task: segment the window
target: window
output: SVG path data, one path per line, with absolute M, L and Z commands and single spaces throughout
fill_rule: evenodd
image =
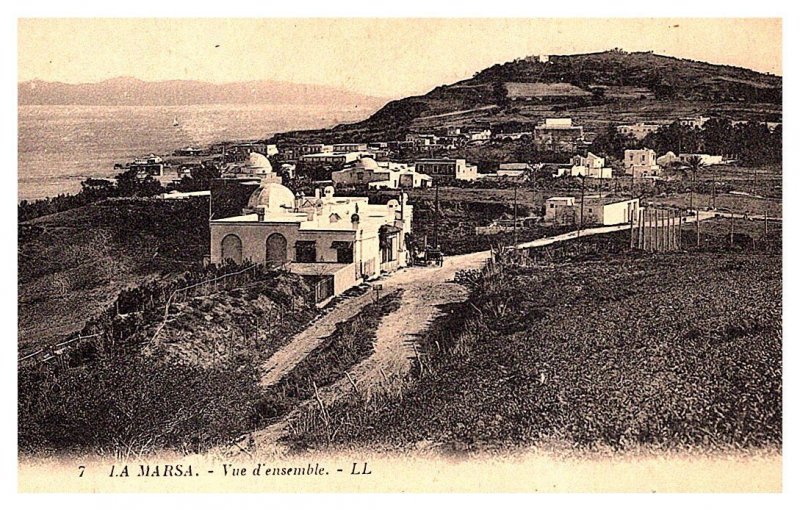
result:
M 350 241 L 333 241 L 331 248 L 335 249 L 337 252 L 337 263 L 352 263 L 354 259 L 353 254 L 353 243 Z
M 310 263 L 316 262 L 316 241 L 297 241 L 295 245 L 295 262 Z

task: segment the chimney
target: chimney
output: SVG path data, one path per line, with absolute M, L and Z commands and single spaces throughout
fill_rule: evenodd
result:
M 265 207 L 263 206 L 258 206 L 256 210 L 258 221 L 260 222 L 264 221 L 265 217 Z
M 321 198 L 321 190 L 318 188 L 316 188 L 315 191 L 315 199 L 317 199 L 317 200 Z

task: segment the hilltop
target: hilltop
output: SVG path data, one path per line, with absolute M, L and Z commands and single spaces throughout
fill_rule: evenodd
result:
M 437 87 L 424 95 L 391 101 L 363 122 L 338 126 L 329 131 L 324 130 L 278 135 L 278 139 L 317 137 L 322 134 L 337 140 L 401 135 L 410 130 L 474 123 L 489 123 L 494 125 L 533 124 L 545 116 L 574 116 L 591 128 L 598 128 L 610 122 L 623 122 L 631 118 L 650 120 L 671 120 L 685 115 L 712 114 L 738 119 L 781 120 L 782 77 L 731 66 L 719 65 L 645 52 L 629 52 L 611 50 L 597 53 L 570 55 L 553 55 L 544 59 L 529 57 L 495 65 L 476 73 L 472 78 Z
M 268 81 L 255 81 L 215 84 L 206 82 L 181 80 L 150 82 L 130 77 L 119 77 L 96 83 L 73 84 L 35 80 L 18 83 L 18 104 L 23 105 L 92 105 L 115 106 L 121 105 L 158 106 L 204 104 L 293 104 L 326 105 L 356 105 L 372 111 L 385 103 L 384 99 L 364 95 L 327 86 Z

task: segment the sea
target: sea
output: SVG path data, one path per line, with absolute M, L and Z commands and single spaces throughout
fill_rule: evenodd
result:
M 82 181 L 89 177 L 110 178 L 120 173 L 113 164 L 130 162 L 134 158 L 151 154 L 166 155 L 181 147 L 200 146 L 223 141 L 263 139 L 277 133 L 293 130 L 329 128 L 337 124 L 362 120 L 374 112 L 355 107 L 335 107 L 312 105 L 215 105 L 151 106 L 19 105 L 18 110 L 18 200 L 31 200 L 78 192 Z

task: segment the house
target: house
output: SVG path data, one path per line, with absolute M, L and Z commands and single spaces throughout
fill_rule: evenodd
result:
M 164 166 L 163 159 L 155 155 L 151 154 L 144 158 L 140 158 L 135 160 L 131 163 L 129 168 L 136 173 L 138 178 L 146 178 L 147 176 L 156 177 L 162 177 L 164 174 Z
M 331 165 L 344 165 L 350 163 L 354 163 L 360 159 L 365 153 L 361 152 L 323 152 L 319 153 L 308 154 L 301 156 L 300 161 L 305 164 L 316 165 L 330 164 Z
M 538 150 L 558 152 L 567 151 L 574 152 L 585 143 L 584 136 L 583 127 L 574 125 L 571 118 L 548 118 L 541 124 L 537 125 L 534 129 L 534 135 L 533 140 L 534 144 Z
M 623 199 L 611 197 L 602 198 L 596 197 L 586 197 L 583 204 L 583 225 L 616 225 L 630 222 L 638 217 L 639 199 Z M 556 225 L 579 225 L 581 221 L 581 202 L 573 197 L 550 197 L 545 202 L 545 221 Z
M 718 155 L 698 154 L 686 153 L 682 153 L 678 155 L 679 161 L 684 164 L 689 164 L 691 159 L 694 157 L 698 157 L 700 159 L 701 165 L 705 166 L 723 164 L 723 157 Z
M 658 124 L 649 124 L 642 122 L 637 123 L 617 126 L 617 132 L 624 136 L 629 136 L 637 140 L 642 140 L 648 135 L 654 133 L 662 126 Z
M 404 193 L 384 204 L 369 204 L 367 197 L 337 197 L 332 186 L 316 191 L 313 197 L 296 196 L 272 176 L 265 183 L 252 192 L 245 207 L 237 215 L 210 220 L 210 262 L 218 265 L 229 261 L 237 264 L 256 263 L 283 268 L 308 278 L 315 288 L 317 302 L 341 293 L 365 280 L 407 265 L 409 259 L 405 241 L 411 230 L 413 210 Z
M 377 162 L 369 157 L 363 157 L 352 166 L 332 173 L 332 181 L 336 187 L 366 185 L 371 189 L 389 189 L 410 188 L 429 187 L 432 180 L 430 176 L 416 172 L 414 167 L 403 163 L 387 162 Z
M 592 198 L 585 200 L 584 204 L 583 221 L 584 225 L 598 225 L 607 226 L 628 223 L 633 219 L 635 222 L 638 217 L 639 205 L 639 198 L 629 199 L 610 198 Z
M 641 149 L 626 149 L 624 153 L 624 167 L 627 175 L 631 175 L 636 178 L 645 177 L 651 177 L 660 175 L 661 170 L 656 161 L 656 154 L 654 150 L 646 148 Z
M 438 142 L 438 138 L 435 134 L 425 133 L 408 133 L 406 136 L 406 141 L 418 146 L 427 146 L 436 144 Z
M 545 202 L 545 213 L 544 218 L 546 222 L 557 224 L 575 224 L 575 197 L 550 197 Z
M 472 181 L 479 178 L 477 170 L 477 166 L 469 164 L 463 159 L 430 158 L 417 160 L 415 164 L 415 168 L 417 172 L 429 175 L 434 179 L 451 179 Z
M 612 178 L 612 168 L 605 166 L 605 158 L 600 157 L 588 151 L 586 158 L 578 154 L 572 158 L 572 166 L 570 169 L 570 175 L 575 177 L 579 176 L 606 179 Z
M 365 152 L 369 149 L 366 143 L 339 143 L 332 145 L 332 152 L 337 153 L 360 152 Z
M 471 142 L 486 141 L 490 141 L 492 133 L 490 129 L 486 128 L 469 128 L 466 133 L 467 139 Z
M 279 152 L 276 145 L 257 142 L 242 142 L 229 145 L 223 145 L 223 152 L 222 154 L 223 162 L 241 162 L 246 160 L 251 153 L 257 153 L 263 155 L 270 156 L 277 155 Z
M 296 158 L 301 159 L 304 155 L 317 154 L 326 154 L 334 152 L 333 145 L 329 145 L 316 143 L 314 144 L 304 144 L 297 147 L 293 151 Z

